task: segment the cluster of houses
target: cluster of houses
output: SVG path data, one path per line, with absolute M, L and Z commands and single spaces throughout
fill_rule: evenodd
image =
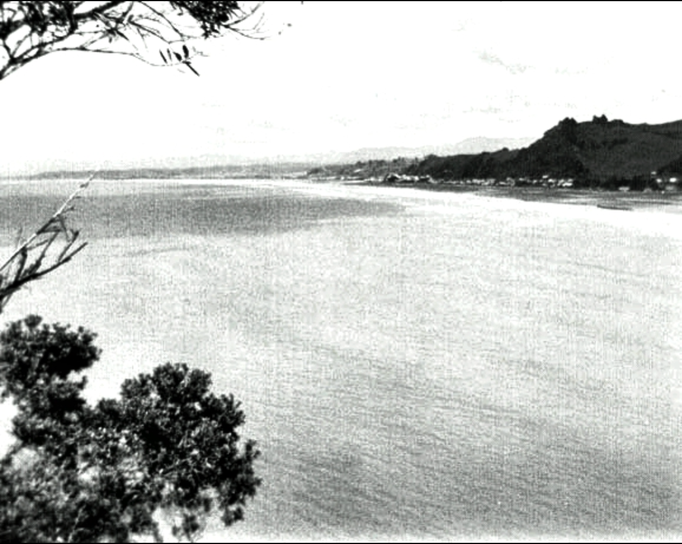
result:
M 404 183 L 416 183 L 445 184 L 463 186 L 536 186 L 556 188 L 572 188 L 574 182 L 573 178 L 559 179 L 546 175 L 536 179 L 527 177 L 499 179 L 494 178 L 453 180 L 443 181 L 435 180 L 430 176 L 419 176 L 390 173 L 383 178 L 383 183 L 397 184 Z
M 508 177 L 504 179 L 488 178 L 478 178 L 455 180 L 437 180 L 428 175 L 410 175 L 394 173 L 388 173 L 380 182 L 387 184 L 422 184 L 464 186 L 530 187 L 559 188 L 569 189 L 574 187 L 575 178 L 562 178 L 545 175 L 538 177 Z M 668 191 L 682 191 L 682 178 L 675 175 L 662 175 L 652 171 L 649 183 L 644 190 L 649 191 L 653 190 Z M 616 188 L 621 191 L 629 191 L 632 187 L 632 182 L 624 182 Z M 380 181 L 373 177 L 370 181 Z
M 680 182 L 680 178 L 676 176 L 667 175 L 660 175 L 654 170 L 651 174 L 651 178 L 655 183 L 657 187 L 661 190 L 668 191 L 676 191 L 682 189 Z
M 504 179 L 486 178 L 488 179 L 468 179 L 459 181 L 449 182 L 460 185 L 498 186 L 518 187 L 525 186 L 531 186 L 553 188 L 572 188 L 574 184 L 574 178 L 554 178 L 548 175 L 545 175 L 539 178 L 525 177 L 508 177 Z
M 383 183 L 423 183 L 438 184 L 440 181 L 434 180 L 430 175 L 422 176 L 408 175 L 393 173 L 389 173 L 383 178 Z
M 557 188 L 574 188 L 575 178 L 556 178 L 549 175 L 544 175 L 540 177 L 507 177 L 503 179 L 490 178 L 451 180 L 436 180 L 428 175 L 410 175 L 390 173 L 383 178 L 382 183 L 391 184 L 406 184 L 425 183 L 437 185 L 470 186 L 534 187 Z M 682 191 L 682 178 L 672 175 L 662 175 L 652 172 L 647 190 Z M 621 191 L 630 190 L 631 186 L 623 181 L 623 185 L 617 188 Z

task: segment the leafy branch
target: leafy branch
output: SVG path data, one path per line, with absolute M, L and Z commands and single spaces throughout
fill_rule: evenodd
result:
M 156 66 L 185 66 L 198 75 L 190 61 L 197 53 L 192 43 L 229 33 L 258 40 L 266 38 L 260 31 L 262 20 L 260 12 L 261 2 L 248 6 L 243 2 L 229 0 L 211 2 L 189 1 L 149 2 L 143 1 L 76 2 L 72 1 L 18 1 L 0 2 L 0 80 L 32 61 L 49 54 L 62 51 L 113 53 L 130 56 Z M 162 63 L 155 62 L 157 51 L 161 53 Z M 182 44 L 181 49 L 169 49 L 176 44 Z
M 29 238 L 19 245 L 13 253 L 0 267 L 0 313 L 14 293 L 29 282 L 37 280 L 68 262 L 87 245 L 87 241 L 77 244 L 80 232 L 67 226 L 68 213 L 75 209 L 74 202 L 80 197 L 80 193 L 87 188 L 96 174 L 92 174 L 89 179 L 78 187 L 46 222 L 41 225 Z

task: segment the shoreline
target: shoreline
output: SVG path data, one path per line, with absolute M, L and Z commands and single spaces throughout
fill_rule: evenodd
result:
M 476 194 L 483 197 L 504 198 L 524 201 L 589 206 L 593 206 L 608 210 L 621 211 L 631 211 L 641 209 L 659 209 L 674 213 L 682 213 L 682 192 L 628 192 L 581 189 L 530 187 L 509 187 L 473 186 L 442 184 L 435 185 L 420 183 L 389 184 L 363 181 L 359 182 L 337 181 L 347 185 L 394 188 L 398 190 L 405 188 L 436 192 Z
M 392 184 L 375 181 L 338 179 L 272 178 L 219 178 L 160 178 L 94 179 L 89 193 L 99 185 L 106 186 L 125 184 L 136 185 L 203 186 L 236 186 L 253 183 L 272 186 L 285 185 L 315 186 L 336 185 L 354 187 L 369 187 L 395 190 L 410 189 L 433 193 L 470 194 L 482 197 L 503 198 L 529 202 L 548 203 L 599 207 L 607 211 L 619 211 L 654 210 L 677 214 L 682 214 L 682 192 L 648 191 L 630 191 L 626 192 L 589 189 L 495 186 L 457 185 L 447 183 L 433 184 L 416 182 Z M 79 178 L 50 180 L 0 180 L 0 186 L 22 186 L 22 193 L 49 195 L 62 195 L 64 183 L 79 183 L 83 181 Z

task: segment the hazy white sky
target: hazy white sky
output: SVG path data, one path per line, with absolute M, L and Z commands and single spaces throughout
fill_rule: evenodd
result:
M 453 144 L 470 137 L 537 137 L 566 116 L 582 122 L 600 114 L 634 123 L 658 123 L 682 119 L 682 79 L 679 75 L 682 50 L 679 35 L 682 4 L 675 2 L 536 3 L 478 2 L 308 2 L 265 3 L 266 25 L 273 37 L 261 42 L 231 36 L 202 46 L 207 56 L 194 61 L 201 77 L 173 68 L 153 68 L 132 59 L 108 55 L 74 53 L 50 55 L 0 81 L 0 102 L 3 106 L 0 136 L 0 174 L 60 168 L 183 165 L 229 162 L 230 157 L 267 157 L 372 147 Z

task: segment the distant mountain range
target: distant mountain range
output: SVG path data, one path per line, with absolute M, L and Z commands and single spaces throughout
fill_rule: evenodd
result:
M 435 145 L 416 147 L 397 147 L 365 148 L 349 151 L 279 156 L 272 158 L 246 158 L 231 157 L 228 162 L 221 164 L 219 157 L 211 157 L 217 166 L 164 167 L 136 167 L 116 169 L 92 170 L 55 170 L 22 176 L 29 179 L 80 178 L 87 177 L 96 172 L 98 177 L 108 179 L 186 178 L 190 177 L 205 178 L 234 177 L 238 178 L 271 177 L 286 175 L 305 174 L 306 170 L 323 165 L 340 165 L 362 161 L 387 161 L 400 157 L 415 159 L 422 159 L 430 154 L 447 155 L 493 151 L 505 147 L 515 148 L 530 144 L 535 138 L 491 138 L 477 137 L 467 139 L 456 144 L 448 145 Z
M 443 156 L 496 151 L 505 147 L 515 149 L 531 144 L 536 138 L 496 138 L 474 137 L 462 141 L 456 144 L 444 145 L 434 145 L 415 147 L 397 147 L 363 148 L 346 152 L 329 152 L 297 157 L 300 162 L 312 162 L 322 164 L 342 164 L 354 163 L 358 161 L 383 160 L 392 160 L 398 158 L 422 158 L 432 154 Z

